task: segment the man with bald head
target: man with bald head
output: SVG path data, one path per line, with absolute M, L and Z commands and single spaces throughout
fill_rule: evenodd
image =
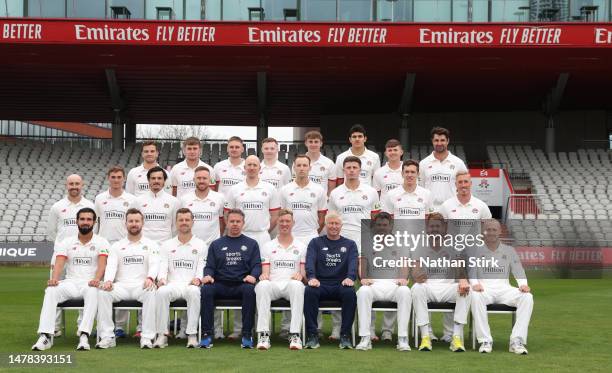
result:
M 245 180 L 231 187 L 227 195 L 226 211 L 233 209 L 239 209 L 244 212 L 245 220 L 242 233 L 246 236 L 255 240 L 260 248 L 271 240 L 270 233 L 276 225 L 280 208 L 280 196 L 275 186 L 260 179 L 259 175 L 261 168 L 260 161 L 256 156 L 252 155 L 247 157 L 244 163 L 245 174 Z M 229 337 L 230 339 L 237 338 L 241 325 L 240 316 L 237 312 L 234 321 L 234 331 Z
M 83 208 L 89 208 L 94 209 L 94 203 L 83 197 L 82 192 L 84 183 L 82 177 L 76 174 L 72 174 L 67 177 L 65 186 L 67 194 L 64 198 L 54 203 L 49 212 L 47 227 L 47 236 L 50 241 L 54 242 L 54 253 L 51 262 L 51 268 L 55 263 L 55 252 L 57 244 L 67 238 L 76 236 L 78 232 L 76 217 L 79 210 Z M 58 311 L 56 320 L 55 337 L 61 336 L 61 313 Z

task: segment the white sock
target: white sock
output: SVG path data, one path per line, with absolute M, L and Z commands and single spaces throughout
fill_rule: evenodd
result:
M 458 336 L 463 337 L 463 324 L 460 324 L 455 322 L 453 328 L 453 335 L 454 335 Z
M 430 334 L 429 324 L 425 324 L 427 325 L 420 326 L 420 331 L 423 336 L 429 336 Z

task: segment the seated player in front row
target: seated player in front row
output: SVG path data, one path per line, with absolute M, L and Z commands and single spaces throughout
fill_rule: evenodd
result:
M 259 246 L 255 240 L 244 235 L 242 231 L 245 221 L 244 213 L 238 209 L 232 209 L 227 212 L 227 235 L 213 241 L 209 246 L 201 291 L 201 312 L 203 337 L 199 345 L 204 348 L 211 348 L 214 328 L 214 322 L 213 318 L 215 306 L 214 299 L 238 299 L 242 301 L 242 348 L 253 348 L 252 330 L 253 326 L 256 302 L 256 297 L 254 289 L 257 279 L 261 274 L 261 260 Z
M 312 239 L 307 248 L 306 267 L 306 273 L 308 281 L 304 296 L 304 311 L 307 337 L 306 348 L 318 348 L 317 318 L 320 300 L 338 300 L 342 302 L 340 340 L 340 349 L 352 349 L 351 332 L 351 327 L 354 321 L 356 305 L 356 296 L 354 288 L 354 282 L 357 278 L 358 264 L 358 250 L 355 242 L 340 235 L 342 227 L 342 220 L 338 212 L 332 211 L 326 215 L 325 222 L 328 234 Z

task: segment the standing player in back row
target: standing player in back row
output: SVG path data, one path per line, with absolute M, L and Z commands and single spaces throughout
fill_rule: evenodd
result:
M 332 160 L 321 154 L 321 150 L 323 138 L 319 131 L 310 131 L 305 134 L 305 144 L 307 148 L 307 152 L 306 155 L 310 158 L 311 168 L 308 176 L 312 182 L 321 186 L 324 190 L 327 197 L 336 186 L 336 174 L 334 162 Z
M 161 167 L 158 162 L 159 152 L 157 145 L 154 141 L 146 141 L 142 143 L 142 148 L 141 155 L 143 159 L 143 164 L 132 169 L 128 172 L 125 190 L 136 197 L 146 193 L 149 189 L 149 185 L 147 175 L 148 170 L 159 165 Z M 165 188 L 169 188 L 169 183 L 166 183 Z
M 373 176 L 380 167 L 380 159 L 377 153 L 367 149 L 365 145 L 367 138 L 365 128 L 359 124 L 354 124 L 349 131 L 349 139 L 351 146 L 348 150 L 338 155 L 335 166 L 338 186 L 344 182 L 344 159 L 350 156 L 356 157 L 360 159 L 361 163 L 359 178 L 362 184 L 370 186 L 372 183 Z
M 205 167 L 209 169 L 212 175 L 213 168 L 201 160 L 200 158 L 202 151 L 199 139 L 195 137 L 190 137 L 184 140 L 182 151 L 185 158 L 184 160 L 173 167 L 170 173 L 170 179 L 172 187 L 172 195 L 180 199 L 183 196 L 190 192 L 194 191 L 196 188 L 194 181 L 194 170 L 198 167 Z M 215 185 L 214 180 L 211 180 L 211 186 Z
M 458 172 L 467 171 L 465 164 L 461 159 L 450 153 L 448 147 L 450 140 L 450 131 L 441 127 L 434 127 L 431 132 L 431 138 L 434 150 L 431 155 L 421 160 L 419 167 L 421 180 L 420 184 L 432 193 L 433 203 L 433 208 L 437 213 L 441 205 L 450 198 L 454 197 L 456 192 L 455 181 L 455 177 Z
M 245 172 L 244 165 L 245 161 L 242 157 L 244 150 L 243 140 L 237 136 L 233 136 L 229 138 L 227 145 L 228 159 L 218 162 L 214 167 L 214 171 L 212 177 L 216 182 L 217 187 L 216 190 L 221 193 L 227 198 L 231 187 L 245 180 Z
M 277 140 L 270 137 L 262 140 L 262 146 L 263 160 L 260 172 L 260 179 L 273 185 L 278 191 L 284 186 L 291 182 L 291 172 L 288 166 L 278 160 L 279 149 Z
M 397 187 L 402 185 L 403 181 L 402 172 L 402 161 L 403 151 L 401 143 L 395 139 L 391 139 L 386 142 L 385 149 L 385 155 L 387 159 L 387 163 L 376 171 L 373 178 L 373 186 L 379 193 L 381 200 L 383 199 L 386 194 Z

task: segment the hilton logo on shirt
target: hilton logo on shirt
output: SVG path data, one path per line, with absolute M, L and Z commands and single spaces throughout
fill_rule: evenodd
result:
M 88 257 L 74 257 L 72 263 L 73 265 L 82 266 L 90 266 L 92 263 L 92 258 Z
M 117 220 L 115 219 L 123 220 L 125 217 L 125 213 L 121 211 L 113 210 L 109 210 L 111 211 L 105 211 L 105 218 L 111 220 Z
M 271 184 L 276 187 L 278 188 L 279 184 L 279 181 L 275 179 L 263 179 L 263 181 L 264 181 Z M 264 195 L 263 192 L 262 195 Z
M 385 190 L 388 191 L 392 190 L 400 186 L 400 184 L 392 183 L 385 185 Z
M 358 214 L 363 212 L 363 210 L 362 206 L 354 205 L 347 205 L 342 208 L 342 213 L 351 214 Z
M 273 262 L 273 269 L 295 269 L 295 261 L 291 260 L 277 260 Z
M 211 221 L 212 219 L 212 213 L 206 212 L 196 212 L 198 213 L 193 213 L 194 217 L 194 221 Z
M 194 268 L 194 262 L 190 260 L 187 260 L 182 259 L 178 260 L 173 260 L 173 267 L 176 269 L 188 269 L 190 270 Z
M 311 181 L 318 184 L 322 184 L 323 180 L 322 176 L 310 175 L 309 176 L 310 181 Z
M 417 208 L 412 208 L 406 207 L 404 208 L 399 208 L 399 215 L 402 216 L 417 216 L 420 214 L 421 210 Z
M 147 183 L 139 183 L 137 184 L 138 190 L 143 191 L 148 191 L 149 189 L 149 184 Z
M 312 204 L 307 202 L 295 202 L 291 203 L 291 209 L 294 210 L 310 210 L 312 206 Z
M 262 210 L 264 209 L 264 205 L 263 202 L 261 202 L 255 201 L 257 202 L 243 202 L 241 205 L 243 210 Z
M 166 214 L 160 213 L 145 213 L 144 216 L 145 221 L 165 221 L 166 219 Z
M 241 182 L 240 180 L 229 178 L 223 178 L 221 181 L 222 185 L 227 186 L 232 186 L 237 184 Z
M 183 189 L 191 189 L 195 188 L 195 185 L 194 181 L 188 180 L 190 181 L 183 181 L 181 184 Z
M 144 256 L 140 255 L 137 255 L 133 256 L 129 256 L 123 257 L 123 264 L 126 265 L 131 265 L 135 264 L 136 265 L 140 265 L 144 264 Z
M 504 274 L 505 272 L 505 266 L 503 265 L 498 264 L 497 266 L 490 266 L 482 267 L 482 269 L 483 273 L 488 274 Z
M 63 222 L 64 226 L 74 226 L 78 223 L 76 223 L 76 218 L 65 218 L 67 219 L 63 219 Z
M 442 182 L 446 183 L 450 182 L 451 178 L 451 176 L 447 174 L 436 174 L 431 176 L 431 181 L 434 182 Z

